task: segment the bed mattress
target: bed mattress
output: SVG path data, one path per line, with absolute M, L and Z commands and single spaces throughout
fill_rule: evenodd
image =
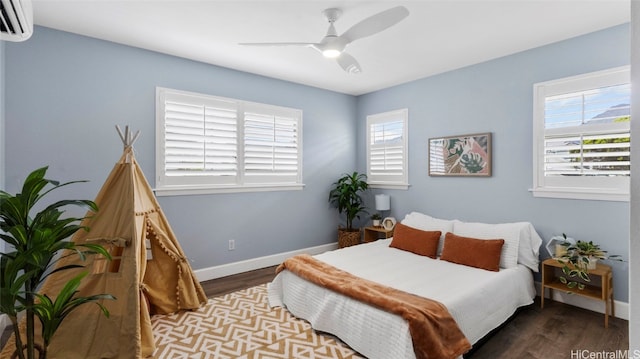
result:
M 531 304 L 536 294 L 531 271 L 523 266 L 493 272 L 426 257 L 389 247 L 391 239 L 387 239 L 319 254 L 315 258 L 360 277 L 411 293 L 438 301 L 445 305 L 468 340 L 473 344 L 509 318 L 518 307 Z M 268 288 L 269 305 L 286 307 L 292 314 L 311 323 L 314 329 L 335 335 L 361 354 L 369 358 L 415 358 L 407 323 L 400 317 L 315 285 L 286 270 L 277 275 Z

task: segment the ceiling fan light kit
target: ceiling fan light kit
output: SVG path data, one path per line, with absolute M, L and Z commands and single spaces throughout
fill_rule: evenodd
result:
M 327 58 L 337 58 L 339 55 L 340 57 L 341 52 L 340 50 L 334 49 L 329 48 L 322 51 L 323 56 Z
M 240 43 L 240 45 L 253 46 L 297 46 L 310 47 L 322 53 L 324 57 L 334 59 L 344 71 L 350 74 L 356 74 L 362 72 L 360 65 L 354 57 L 345 52 L 346 47 L 354 41 L 366 37 L 371 36 L 384 30 L 396 24 L 401 21 L 409 15 L 409 11 L 404 6 L 397 6 L 367 18 L 354 25 L 341 35 L 338 36 L 333 23 L 341 16 L 342 10 L 335 8 L 325 9 L 322 13 L 330 24 L 326 34 L 319 43 L 282 42 L 266 43 Z

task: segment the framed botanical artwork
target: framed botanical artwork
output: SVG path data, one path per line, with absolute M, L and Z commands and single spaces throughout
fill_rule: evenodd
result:
M 430 138 L 428 147 L 429 157 L 429 176 L 491 176 L 491 133 L 474 134 L 434 138 Z

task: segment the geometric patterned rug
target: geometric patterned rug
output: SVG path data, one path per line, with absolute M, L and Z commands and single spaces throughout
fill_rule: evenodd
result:
M 323 359 L 350 359 L 363 358 L 335 337 L 314 331 L 308 322 L 294 317 L 284 308 L 269 308 L 267 301 L 266 284 L 207 300 L 207 304 L 196 311 L 186 312 L 170 315 L 156 315 L 151 318 L 156 347 L 154 358 L 169 359 L 241 358 L 252 359 L 280 358 Z

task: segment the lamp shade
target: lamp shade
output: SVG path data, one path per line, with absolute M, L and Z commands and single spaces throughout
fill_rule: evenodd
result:
M 389 195 L 381 194 L 379 194 L 375 196 L 375 206 L 376 210 L 380 211 L 389 210 L 390 208 L 390 199 Z

